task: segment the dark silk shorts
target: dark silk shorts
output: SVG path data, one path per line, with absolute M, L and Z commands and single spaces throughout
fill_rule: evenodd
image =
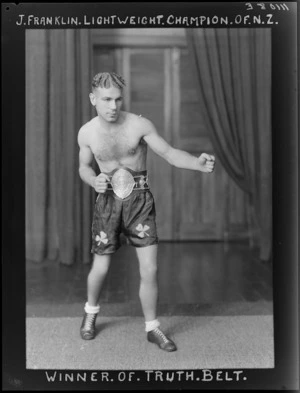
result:
M 110 254 L 114 253 L 121 246 L 120 235 L 122 232 L 133 247 L 144 247 L 157 244 L 158 240 L 155 217 L 156 217 L 154 198 L 150 190 L 146 190 L 133 190 L 131 194 L 125 199 L 119 198 L 112 190 L 108 190 L 104 193 L 99 193 L 95 204 L 92 228 L 92 247 L 91 252 L 99 255 Z

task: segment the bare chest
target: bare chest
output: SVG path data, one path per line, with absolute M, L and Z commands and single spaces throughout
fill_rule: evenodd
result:
M 134 156 L 143 150 L 145 144 L 138 135 L 131 135 L 127 132 L 117 132 L 119 133 L 103 134 L 95 134 L 92 139 L 91 147 L 96 159 L 103 162 L 107 161 L 120 160 L 127 157 Z

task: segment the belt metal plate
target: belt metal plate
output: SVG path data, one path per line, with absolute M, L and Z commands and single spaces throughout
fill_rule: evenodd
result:
M 112 187 L 114 192 L 119 198 L 123 199 L 130 195 L 135 185 L 135 181 L 134 178 L 130 172 L 122 168 L 121 168 L 116 171 L 112 177 L 111 182 Z

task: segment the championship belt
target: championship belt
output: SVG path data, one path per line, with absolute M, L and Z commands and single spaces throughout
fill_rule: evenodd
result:
M 119 168 L 113 175 L 110 180 L 110 184 L 112 189 L 117 196 L 122 199 L 126 198 L 132 193 L 133 189 L 149 189 L 147 182 L 147 176 L 141 175 L 133 176 L 131 172 L 123 168 Z
M 114 192 L 119 198 L 123 199 L 130 195 L 135 185 L 135 183 L 134 178 L 130 172 L 122 168 L 119 168 L 114 174 L 111 179 L 111 184 Z

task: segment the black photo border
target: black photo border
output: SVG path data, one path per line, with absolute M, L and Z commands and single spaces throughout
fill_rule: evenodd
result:
M 129 382 L 129 374 L 123 373 L 124 381 L 120 381 L 120 374 L 116 369 L 110 372 L 111 382 L 48 382 L 44 370 L 26 370 L 26 343 L 25 339 L 26 319 L 25 270 L 25 64 L 25 31 L 27 27 L 16 23 L 20 14 L 43 16 L 60 15 L 65 17 L 85 14 L 90 16 L 129 15 L 219 15 L 241 16 L 266 13 L 252 1 L 253 11 L 247 10 L 246 2 L 211 3 L 207 2 L 173 2 L 151 3 L 144 2 L 50 3 L 2 3 L 2 165 L 2 278 L 3 311 L 2 318 L 2 352 L 3 390 L 93 390 L 182 389 L 202 390 L 221 389 L 297 390 L 299 381 L 299 355 L 298 238 L 298 114 L 297 90 L 298 84 L 297 19 L 297 2 L 289 2 L 263 2 L 268 7 L 272 4 L 287 4 L 289 11 L 268 9 L 276 22 L 270 26 L 249 26 L 251 27 L 272 27 L 272 123 L 273 185 L 273 274 L 275 369 L 243 369 L 245 377 L 238 381 L 216 381 L 206 382 L 194 380 L 167 382 L 147 380 L 144 371 L 136 371 L 134 380 Z M 103 26 L 54 26 L 33 26 L 29 28 L 103 28 Z M 138 25 L 106 26 L 110 27 L 167 27 Z M 230 27 L 250 27 L 241 23 Z M 225 27 L 216 24 L 208 27 Z M 179 24 L 175 27 L 187 27 Z M 225 374 L 227 370 L 220 370 Z

